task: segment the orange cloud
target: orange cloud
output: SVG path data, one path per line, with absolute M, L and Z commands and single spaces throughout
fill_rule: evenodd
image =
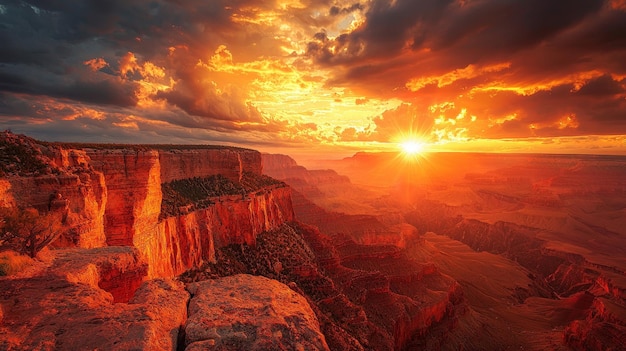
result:
M 85 65 L 89 67 L 93 72 L 98 71 L 103 68 L 108 66 L 108 63 L 102 58 L 93 58 L 95 59 L 88 60 L 84 62 Z
M 140 67 L 137 62 L 136 56 L 132 52 L 128 52 L 120 59 L 119 63 L 120 77 L 127 77 L 129 73 L 133 73 L 139 71 Z
M 476 78 L 488 73 L 499 72 L 510 68 L 511 62 L 502 63 L 480 67 L 476 65 L 471 64 L 462 69 L 457 69 L 438 76 L 433 76 L 414 78 L 410 80 L 406 83 L 406 87 L 410 90 L 415 92 L 423 88 L 428 85 L 433 84 L 440 88 L 450 85 L 459 80 Z

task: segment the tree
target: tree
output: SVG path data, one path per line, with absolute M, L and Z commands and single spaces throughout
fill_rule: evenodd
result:
M 51 214 L 44 215 L 40 215 L 36 209 L 30 208 L 24 209 L 11 207 L 9 208 L 0 208 L 0 251 L 13 250 L 31 257 L 35 257 L 37 253 L 56 239 L 61 234 L 61 225 L 60 220 Z

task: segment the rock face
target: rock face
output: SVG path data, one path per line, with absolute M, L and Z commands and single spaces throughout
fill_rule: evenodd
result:
M 358 190 L 352 188 L 349 178 L 338 174 L 333 170 L 329 169 L 315 170 L 310 170 L 297 164 L 295 160 L 286 155 L 278 154 L 262 154 L 263 173 L 283 181 L 290 185 L 293 189 L 311 199 L 322 198 L 326 195 L 324 190 L 319 187 L 333 187 L 335 191 L 340 191 L 357 192 Z
M 221 174 L 236 181 L 241 179 L 243 173 L 248 172 L 260 174 L 262 170 L 261 160 L 261 156 L 259 152 L 253 150 L 234 148 L 213 148 L 209 149 L 169 150 L 161 150 L 159 153 L 159 161 L 161 165 L 161 180 L 163 183 L 181 179 L 197 177 L 206 177 L 212 175 Z
M 626 309 L 622 306 L 616 304 L 609 299 L 595 299 L 586 319 L 582 320 L 576 320 L 567 327 L 564 334 L 564 341 L 575 350 L 618 350 L 623 348 L 626 343 Z
M 94 168 L 104 174 L 109 196 L 105 218 L 108 245 L 130 245 L 138 248 L 149 265 L 149 277 L 177 275 L 203 262 L 214 260 L 214 248 L 234 243 L 253 243 L 256 235 L 263 231 L 272 229 L 293 218 L 289 188 L 282 187 L 266 188 L 251 194 L 219 197 L 212 206 L 182 216 L 159 219 L 162 197 L 161 184 L 169 181 L 220 174 L 239 182 L 245 172 L 261 173 L 261 160 L 259 152 L 243 149 L 216 148 L 212 149 L 169 150 L 93 150 L 88 153 Z
M 61 212 L 65 218 L 66 231 L 57 244 L 87 248 L 105 246 L 104 214 L 107 201 L 106 186 L 102 174 L 88 170 L 84 172 L 69 174 L 49 175 L 37 177 L 22 177 L 8 179 L 11 185 L 9 191 L 17 206 L 34 207 L 41 211 Z
M 79 283 L 88 284 L 94 288 L 99 288 L 111 294 L 114 302 L 128 302 L 147 275 L 147 265 L 141 259 L 138 250 L 131 247 L 105 247 L 86 250 L 76 249 L 55 250 L 55 261 L 47 273 L 66 280 L 72 283 Z
M 170 277 L 205 262 L 214 260 L 214 249 L 225 245 L 244 243 L 253 244 L 257 233 L 275 228 L 294 218 L 290 190 L 282 184 L 256 184 L 250 191 L 233 196 L 222 196 L 205 200 L 211 205 L 173 217 L 161 213 L 163 197 L 162 184 L 177 180 L 220 175 L 235 182 L 243 182 L 245 174 L 262 174 L 261 154 L 253 150 L 215 146 L 120 146 L 48 144 L 23 136 L 3 132 L 0 139 L 7 155 L 0 154 L 3 176 L 0 180 L 0 206 L 36 207 L 40 212 L 61 211 L 66 233 L 54 244 L 59 247 L 78 247 L 129 246 L 137 248 L 142 260 L 148 264 L 148 277 Z
M 243 196 L 231 196 L 221 197 L 220 201 L 205 209 L 200 209 L 188 214 L 164 219 L 157 226 L 156 234 L 151 240 L 146 242 L 144 247 L 151 271 L 150 276 L 160 276 L 177 275 L 192 267 L 197 267 L 203 262 L 215 262 L 215 249 L 233 244 L 243 244 L 254 245 L 258 234 L 280 227 L 283 223 L 294 219 L 291 203 L 291 190 L 286 187 L 278 187 Z
M 89 158 L 84 150 L 69 150 L 56 146 L 45 146 L 30 138 L 9 133 L 3 131 L 0 135 L 1 156 L 0 169 L 8 170 L 0 182 L 0 206 L 34 207 L 41 212 L 56 212 L 64 218 L 65 230 L 57 244 L 64 246 L 75 246 L 87 248 L 103 246 L 105 242 L 104 225 L 104 213 L 107 200 L 106 187 L 102 174 L 94 171 L 88 164 Z
M 322 183 L 343 184 L 351 183 L 348 177 L 339 175 L 335 171 L 330 169 L 318 170 L 309 170 L 306 168 L 297 164 L 295 160 L 286 155 L 278 154 L 262 154 L 263 172 L 268 175 L 277 179 L 285 180 L 292 179 L 299 179 L 304 181 L 311 185 L 317 185 Z
M 146 233 L 153 231 L 158 220 L 161 202 L 159 153 L 154 150 L 142 151 L 121 149 L 123 150 L 93 150 L 89 152 L 90 162 L 96 170 L 103 174 L 107 185 L 108 201 L 105 213 L 107 240 L 107 245 L 119 245 L 132 246 L 136 243 L 141 244 Z
M 191 284 L 188 288 L 192 295 L 189 307 L 189 317 L 185 326 L 185 351 L 202 350 L 251 350 L 329 350 L 324 337 L 320 330 L 318 320 L 305 298 L 281 283 L 264 277 L 245 275 L 237 275 Z
M 94 249 L 74 249 L 55 251 L 58 255 L 50 267 L 31 278 L 0 278 L 0 336 L 0 350 L 11 350 L 176 350 L 179 330 L 186 320 L 189 295 L 180 283 L 167 279 L 158 279 L 142 283 L 136 277 L 145 275 L 146 266 L 138 260 L 137 251 L 129 247 L 114 247 Z M 131 299 L 117 294 L 121 291 L 116 288 L 126 284 L 138 284 L 142 284 Z M 114 279 L 117 284 L 111 285 L 111 272 L 135 272 Z M 121 298 L 129 303 L 113 303 Z

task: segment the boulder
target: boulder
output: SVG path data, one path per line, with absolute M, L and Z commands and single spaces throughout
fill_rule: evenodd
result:
M 129 247 L 109 247 L 111 248 L 58 250 L 49 268 L 31 276 L 1 277 L 0 282 L 0 350 L 177 350 L 179 331 L 186 319 L 189 295 L 180 282 L 170 279 L 160 279 L 141 282 L 147 267 L 137 259 L 137 251 Z
M 189 316 L 185 328 L 185 339 L 186 351 L 205 350 L 294 350 L 328 350 L 328 346 L 322 333 L 316 316 L 305 298 L 278 281 L 258 276 L 242 274 L 190 284 L 187 288 L 192 295 L 188 310 Z

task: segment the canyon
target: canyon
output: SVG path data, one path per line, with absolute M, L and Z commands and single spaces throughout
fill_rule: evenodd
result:
M 116 145 L 47 143 L 3 131 L 0 140 L 0 207 L 35 208 L 43 215 L 56 215 L 61 225 L 58 238 L 22 271 L 0 278 L 0 350 L 166 350 L 507 350 L 616 350 L 626 343 L 626 264 L 623 257 L 626 164 L 620 157 L 450 154 L 406 158 L 401 155 L 360 153 L 342 160 L 319 161 L 309 170 L 287 156 L 233 147 L 190 145 Z
M 58 238 L 24 273 L 0 278 L 0 331 L 0 348 L 6 350 L 149 349 L 182 349 L 188 313 L 187 306 L 193 296 L 175 277 L 187 270 L 215 260 L 216 250 L 231 245 L 254 245 L 257 234 L 277 228 L 294 219 L 289 186 L 261 175 L 261 154 L 253 150 L 215 146 L 181 146 L 79 145 L 44 143 L 24 136 L 2 132 L 2 166 L 0 182 L 0 205 L 4 207 L 35 208 L 43 215 L 55 215 L 62 224 Z M 218 188 L 205 198 L 200 206 L 168 186 L 182 180 L 205 186 L 207 179 L 220 175 Z M 259 295 L 259 301 L 292 291 L 281 283 Z M 315 315 L 310 314 L 313 331 L 309 336 L 319 338 Z M 230 283 L 230 289 L 240 289 L 241 281 Z M 289 313 L 275 317 L 291 320 Z M 286 323 L 293 328 L 298 319 Z M 163 189 L 171 190 L 164 195 Z
M 498 343 L 500 349 L 601 350 L 618 350 L 626 341 L 626 304 L 624 299 L 626 263 L 624 259 L 625 226 L 626 158 L 617 156 L 575 155 L 428 154 L 417 156 L 360 153 L 342 160 L 320 161 L 318 167 L 332 168 L 354 181 L 356 185 L 372 194 L 382 187 L 388 189 L 372 196 L 361 205 L 377 216 L 394 211 L 415 228 L 424 245 L 410 248 L 409 256 L 418 257 L 431 262 L 461 285 L 470 310 L 480 321 L 484 335 Z M 481 349 L 499 349 L 485 346 Z

